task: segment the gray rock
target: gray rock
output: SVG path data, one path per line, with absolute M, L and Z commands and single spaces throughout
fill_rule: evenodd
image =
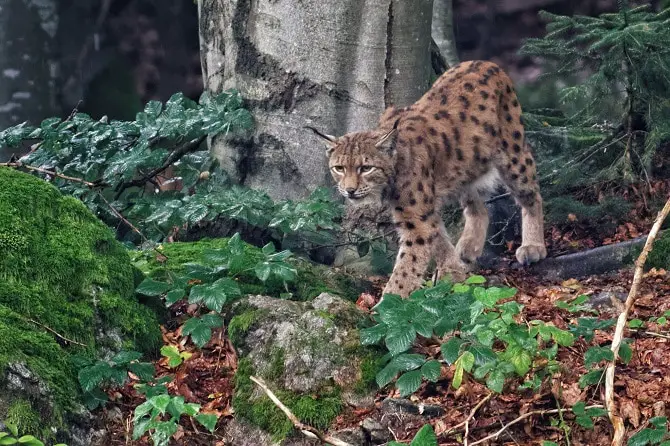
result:
M 393 440 L 393 436 L 389 429 L 383 426 L 376 420 L 372 418 L 367 418 L 363 420 L 361 426 L 362 428 L 369 438 L 373 444 L 383 444 Z
M 361 427 L 356 427 L 354 428 L 349 428 L 340 430 L 333 433 L 332 436 L 338 439 L 348 443 L 354 446 L 365 446 L 369 444 L 366 438 L 365 433 Z

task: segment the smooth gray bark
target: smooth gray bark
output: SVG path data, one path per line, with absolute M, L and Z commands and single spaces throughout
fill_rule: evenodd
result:
M 455 42 L 453 18 L 453 0 L 434 0 L 432 15 L 432 36 L 443 57 L 444 57 L 449 67 L 452 67 L 459 63 L 459 58 Z
M 233 178 L 247 186 L 262 189 L 275 199 L 304 197 L 319 186 L 332 184 L 328 171 L 324 145 L 303 126 L 310 125 L 335 135 L 374 127 L 381 113 L 391 100 L 398 105 L 405 105 L 419 97 L 428 87 L 430 71 L 430 32 L 413 30 L 409 23 L 430 29 L 432 1 L 420 0 L 421 8 L 405 6 L 401 0 L 347 0 L 328 2 L 309 0 L 297 2 L 270 0 L 199 0 L 201 52 L 205 88 L 214 93 L 231 88 L 239 89 L 256 119 L 256 129 L 251 139 L 223 137 L 211 141 L 211 151 Z M 403 38 L 415 40 L 403 42 Z
M 58 26 L 56 0 L 1 0 L 0 5 L 0 130 L 26 121 L 36 124 L 56 111 L 56 85 L 57 65 L 54 56 L 54 40 Z M 10 150 L 0 148 L 0 161 L 6 160 L 12 154 Z

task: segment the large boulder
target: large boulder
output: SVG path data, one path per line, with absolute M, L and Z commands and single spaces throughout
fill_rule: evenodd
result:
M 248 296 L 234 305 L 228 316 L 228 333 L 241 358 L 235 380 L 235 392 L 233 403 L 237 423 L 259 427 L 275 441 L 283 440 L 283 444 L 295 444 L 296 438 L 291 439 L 292 424 L 256 386 L 249 378 L 253 375 L 263 378 L 280 399 L 304 422 L 317 428 L 325 430 L 346 406 L 361 407 L 373 407 L 376 387 L 374 378 L 380 366 L 379 352 L 360 346 L 359 329 L 366 325 L 368 318 L 351 303 L 327 293 L 322 293 L 310 302 L 295 302 L 263 296 Z M 231 445 L 245 445 L 243 439 L 233 439 Z
M 0 168 L 0 419 L 16 424 L 21 434 L 33 434 L 49 441 L 65 441 L 71 446 L 89 444 L 91 436 L 90 417 L 81 404 L 76 365 L 102 354 L 108 355 L 121 349 L 132 349 L 154 354 L 162 341 L 156 314 L 134 298 L 135 272 L 126 249 L 116 241 L 111 230 L 103 224 L 77 199 L 63 196 L 53 186 L 33 176 L 5 168 Z

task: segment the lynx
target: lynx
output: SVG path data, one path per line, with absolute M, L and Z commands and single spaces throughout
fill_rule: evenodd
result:
M 325 141 L 331 173 L 341 194 L 355 204 L 372 199 L 389 200 L 399 235 L 400 245 L 393 272 L 383 292 L 406 296 L 420 287 L 431 257 L 436 260 L 439 277 L 450 275 L 453 281 L 463 280 L 483 250 L 489 218 L 482 194 L 501 181 L 507 187 L 522 209 L 522 243 L 515 253 L 520 264 L 528 265 L 546 257 L 543 229 L 542 200 L 539 189 L 534 158 L 525 140 L 521 110 L 511 79 L 493 62 L 471 61 L 459 64 L 442 75 L 425 95 L 412 105 L 401 109 L 391 107 L 384 112 L 376 130 L 349 133 L 337 138 L 311 129 Z M 458 200 L 463 208 L 465 222 L 461 237 L 455 247 L 449 241 L 440 212 L 443 205 L 450 200 Z

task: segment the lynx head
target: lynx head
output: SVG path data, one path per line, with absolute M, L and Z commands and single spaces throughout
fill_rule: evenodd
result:
M 311 130 L 325 142 L 329 159 L 329 169 L 337 185 L 338 191 L 350 201 L 358 203 L 367 198 L 374 200 L 381 198 L 381 194 L 395 173 L 396 156 L 395 152 L 397 136 L 397 124 L 391 131 L 373 131 L 350 133 L 338 138 L 322 133 L 310 127 Z

